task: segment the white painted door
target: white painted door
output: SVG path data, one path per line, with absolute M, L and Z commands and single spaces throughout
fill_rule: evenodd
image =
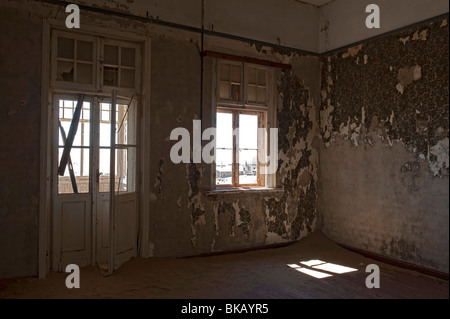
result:
M 116 269 L 129 259 L 137 255 L 138 195 L 136 186 L 137 148 L 137 101 L 118 100 L 116 104 L 116 119 L 114 127 L 116 134 L 115 152 L 114 187 L 114 206 L 113 233 L 111 233 L 110 186 L 110 160 L 111 104 L 110 99 L 102 97 L 75 95 L 54 95 L 54 140 L 53 157 L 54 179 L 52 225 L 52 268 L 56 271 L 64 271 L 67 264 L 76 264 L 80 267 L 95 264 L 106 264 L 109 269 L 109 263 L 113 261 L 112 269 Z M 112 239 L 114 239 L 114 250 L 110 250 Z

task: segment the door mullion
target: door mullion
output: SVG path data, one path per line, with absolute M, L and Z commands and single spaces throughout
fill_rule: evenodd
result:
M 99 208 L 98 206 L 99 200 L 98 196 L 99 192 L 99 111 L 99 101 L 98 97 L 94 97 L 92 102 L 92 106 L 90 112 L 90 127 L 91 131 L 90 144 L 90 172 L 91 195 L 92 223 L 92 256 L 93 264 L 97 264 L 97 229 Z

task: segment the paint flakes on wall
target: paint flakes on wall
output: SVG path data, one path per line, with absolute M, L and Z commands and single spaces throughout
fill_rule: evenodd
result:
M 417 65 L 409 67 L 401 68 L 400 68 L 398 72 L 398 78 L 399 82 L 396 86 L 396 88 L 402 95 L 403 93 L 405 88 L 414 81 L 418 80 L 422 77 L 421 66 Z
M 164 172 L 163 168 L 164 164 L 164 158 L 161 158 L 159 162 L 158 174 L 157 175 L 155 180 L 154 187 L 153 186 L 154 191 L 150 193 L 150 200 L 153 201 L 160 199 L 162 195 L 163 189 L 163 178 Z
M 314 150 L 312 143 L 315 134 L 313 122 L 315 119 L 314 104 L 309 91 L 302 80 L 293 72 L 283 72 L 278 88 L 282 103 L 278 110 L 277 115 L 279 131 L 278 141 L 279 145 L 279 167 L 278 171 L 283 189 L 282 197 L 276 198 L 265 198 L 264 203 L 265 207 L 267 228 L 266 243 L 271 243 L 289 240 L 297 240 L 313 230 L 316 216 L 316 203 L 317 197 L 315 192 L 316 172 L 316 163 L 313 156 Z M 333 82 L 332 78 L 328 80 L 329 84 Z M 322 92 L 322 100 L 326 93 Z
M 351 141 L 356 147 L 364 143 L 372 146 L 378 139 L 391 147 L 395 141 L 402 143 L 410 150 L 416 153 L 418 159 L 428 161 L 430 169 L 435 176 L 448 176 L 448 143 L 449 131 L 448 118 L 449 114 L 448 27 L 446 19 L 444 19 L 406 31 L 398 35 L 388 36 L 350 49 L 344 52 L 331 54 L 322 58 L 322 86 L 320 114 L 320 127 L 321 137 L 326 147 L 330 147 L 337 136 Z M 353 63 L 359 57 L 367 61 L 370 56 L 370 63 Z
M 353 57 L 354 57 L 362 50 L 363 46 L 361 43 L 360 45 L 354 46 L 348 49 L 347 52 L 346 52 L 342 54 L 342 58 L 344 58 L 344 59 L 350 56 Z
M 198 226 L 202 225 L 206 225 L 205 209 L 204 204 L 202 198 L 202 194 L 199 190 L 198 184 L 201 177 L 201 173 L 198 169 L 196 163 L 189 163 L 191 164 L 186 164 L 187 176 L 189 188 L 188 193 L 188 200 L 187 207 L 191 214 L 191 227 L 193 238 L 192 236 L 191 241 L 192 247 L 195 247 L 197 238 L 197 230 Z
M 231 238 L 236 236 L 235 227 L 239 228 L 244 236 L 248 239 L 250 235 L 252 218 L 250 211 L 244 208 L 244 206 L 239 204 L 239 199 L 235 200 L 237 201 L 231 203 L 224 201 L 219 201 L 213 210 L 217 213 L 216 220 L 218 220 L 218 215 L 223 214 L 230 214 L 230 223 L 228 226 L 228 234 Z M 219 234 L 219 226 L 216 221 L 216 236 L 220 235 Z

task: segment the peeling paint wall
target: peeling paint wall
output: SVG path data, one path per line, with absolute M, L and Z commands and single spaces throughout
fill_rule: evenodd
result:
M 323 57 L 301 55 L 279 46 L 317 51 L 319 38 L 313 21 L 319 20 L 317 7 L 290 1 L 289 18 L 279 25 L 275 15 L 262 29 L 247 14 L 234 17 L 237 22 L 231 24 L 214 15 L 207 15 L 205 28 L 210 31 L 226 32 L 273 44 L 268 46 L 223 37 L 205 36 L 204 49 L 292 64 L 292 71 L 276 71 L 276 113 L 279 136 L 277 190 L 267 192 L 207 193 L 211 188 L 211 172 L 208 164 L 175 164 L 170 161 L 170 150 L 174 143 L 168 139 L 173 128 L 184 127 L 192 133 L 192 120 L 201 118 L 206 128 L 212 107 L 202 96 L 201 80 L 200 33 L 188 29 L 200 27 L 201 1 L 196 0 L 175 6 L 168 1 L 77 1 L 141 17 L 183 24 L 189 28 L 176 28 L 92 12 L 82 12 L 81 25 L 149 35 L 151 39 L 151 69 L 147 69 L 151 80 L 150 107 L 150 140 L 142 141 L 151 147 L 150 161 L 142 164 L 149 170 L 150 190 L 139 198 L 149 200 L 149 210 L 139 212 L 149 216 L 149 256 L 183 256 L 254 247 L 298 240 L 320 227 L 334 239 L 427 266 L 448 271 L 448 265 L 442 261 L 448 249 L 448 215 L 448 39 L 448 21 L 440 21 Z M 0 105 L 0 259 L 0 277 L 36 275 L 38 262 L 39 172 L 41 69 L 42 17 L 63 22 L 67 15 L 60 6 L 30 0 L 25 4 L 10 0 L 2 2 L 0 14 L 2 29 L 0 59 L 0 90 L 3 99 Z M 265 0 L 254 14 L 256 22 L 268 12 L 286 12 L 284 7 Z M 207 2 L 206 12 L 224 13 L 212 2 Z M 213 82 L 211 75 L 202 82 L 210 90 Z
M 320 117 L 320 131 L 324 146 L 320 153 L 321 215 L 324 231 L 334 239 L 354 247 L 366 249 L 442 271 L 448 272 L 448 188 L 449 164 L 448 155 L 449 117 L 448 26 L 446 19 L 425 24 L 398 34 L 391 35 L 322 57 L 322 83 Z
M 211 177 L 209 163 L 172 164 L 169 157 L 170 149 L 175 142 L 168 139 L 171 130 L 177 127 L 184 127 L 192 133 L 192 120 L 199 118 L 199 97 L 200 91 L 199 66 L 200 60 L 194 44 L 173 39 L 155 39 L 152 45 L 152 92 L 152 136 L 156 147 L 151 160 L 152 176 L 155 185 L 150 206 L 150 226 L 149 233 L 153 256 L 184 256 L 255 247 L 298 240 L 316 229 L 317 209 L 317 188 L 318 146 L 314 142 L 319 131 L 317 124 L 320 78 L 320 62 L 318 57 L 300 56 L 292 52 L 282 53 L 267 47 L 258 47 L 242 42 L 217 41 L 209 44 L 209 48 L 220 45 L 229 47 L 227 52 L 292 63 L 293 69 L 288 72 L 276 71 L 276 83 L 277 105 L 275 105 L 279 130 L 279 168 L 277 176 L 279 191 L 257 192 L 210 193 Z M 168 91 L 166 86 L 172 82 L 176 73 L 176 85 Z M 163 158 L 164 170 L 159 166 Z M 209 123 L 203 121 L 203 130 Z

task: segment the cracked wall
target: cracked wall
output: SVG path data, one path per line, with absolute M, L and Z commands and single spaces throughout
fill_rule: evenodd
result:
M 380 253 L 448 273 L 448 177 L 449 173 L 448 144 L 449 126 L 448 31 L 447 18 L 425 24 L 322 57 L 322 82 L 320 116 L 320 134 L 324 144 L 320 154 L 321 211 L 324 231 L 339 242 Z

